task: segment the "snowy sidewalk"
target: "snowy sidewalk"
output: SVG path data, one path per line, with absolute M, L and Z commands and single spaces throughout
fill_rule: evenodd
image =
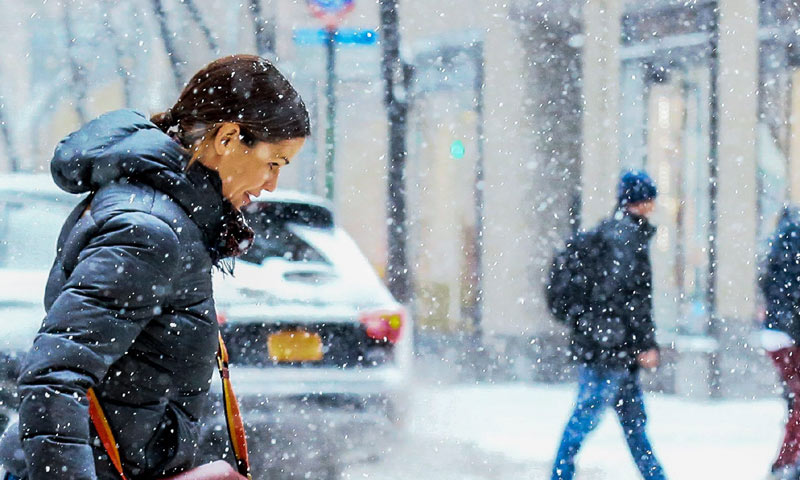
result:
M 432 445 L 463 445 L 492 457 L 506 458 L 510 464 L 525 465 L 523 478 L 545 478 L 564 425 L 573 405 L 574 386 L 510 384 L 494 386 L 468 386 L 420 387 L 413 395 L 409 415 L 408 432 L 415 441 L 429 440 Z M 759 480 L 764 478 L 779 444 L 785 407 L 780 399 L 747 401 L 739 400 L 696 400 L 648 393 L 649 430 L 654 447 L 671 480 L 715 479 Z M 579 457 L 579 479 L 633 480 L 639 478 L 629 454 L 615 415 L 609 410 L 601 425 L 590 437 Z M 479 454 L 461 461 L 478 466 L 482 461 Z M 417 461 L 429 461 L 437 457 L 432 456 Z

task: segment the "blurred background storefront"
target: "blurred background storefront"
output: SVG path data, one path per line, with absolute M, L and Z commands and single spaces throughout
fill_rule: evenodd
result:
M 753 334 L 757 330 L 760 304 L 756 286 L 759 261 L 784 203 L 800 201 L 800 93 L 799 10 L 791 0 L 572 0 L 491 2 L 471 0 L 437 2 L 412 0 L 401 2 L 402 55 L 410 70 L 408 148 L 405 179 L 409 209 L 409 253 L 419 345 L 465 366 L 470 375 L 549 379 L 563 378 L 566 339 L 563 329 L 552 322 L 543 302 L 544 279 L 554 248 L 577 227 L 589 227 L 614 209 L 615 182 L 622 168 L 648 168 L 661 187 L 656 222 L 660 228 L 653 245 L 658 333 L 675 365 L 669 376 L 698 376 L 687 388 L 702 392 L 724 385 L 731 374 L 758 378 L 763 361 Z M 181 80 L 215 57 L 236 52 L 257 52 L 275 60 L 300 88 L 314 118 L 314 136 L 282 180 L 282 186 L 324 195 L 326 134 L 325 49 L 316 34 L 321 27 L 301 1 L 251 0 L 231 5 L 226 2 L 154 0 L 150 2 L 122 1 L 109 13 L 102 2 L 8 3 L 0 27 L 14 48 L 0 53 L 0 164 L 4 170 L 44 171 L 56 141 L 81 123 L 104 111 L 126 106 L 152 113 L 166 108 L 176 98 Z M 335 206 L 337 215 L 380 274 L 387 268 L 387 128 L 379 42 L 336 44 Z M 380 39 L 378 3 L 358 0 L 341 27 L 354 32 L 374 31 Z M 668 378 L 656 380 L 665 389 L 672 384 Z
M 607 192 L 618 168 L 646 168 L 655 176 L 661 190 L 655 222 L 660 226 L 653 245 L 656 317 L 662 339 L 671 341 L 678 355 L 685 354 L 724 395 L 728 377 L 747 376 L 758 378 L 762 364 L 757 337 L 762 305 L 756 286 L 759 266 L 784 204 L 797 201 L 798 145 L 795 135 L 798 119 L 796 86 L 798 10 L 794 2 L 779 0 L 755 0 L 679 2 L 655 1 L 618 3 L 606 2 L 605 16 L 584 16 L 587 31 L 591 21 L 618 23 L 617 69 L 604 88 L 620 91 L 613 108 L 618 112 L 618 162 L 609 161 L 601 173 Z M 608 109 L 608 103 L 599 106 L 592 98 L 586 98 L 584 115 L 590 118 Z M 596 188 L 584 170 L 584 187 Z M 594 207 L 584 195 L 590 219 Z M 584 58 L 584 65 L 599 59 Z

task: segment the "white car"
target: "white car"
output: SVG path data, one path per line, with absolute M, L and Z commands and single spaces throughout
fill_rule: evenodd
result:
M 267 449 L 257 456 L 261 471 L 268 471 L 267 478 L 280 478 L 287 472 L 310 474 L 312 478 L 336 478 L 337 465 L 379 455 L 374 446 L 383 444 L 402 419 L 412 357 L 411 320 L 401 305 L 393 298 L 352 239 L 335 224 L 330 204 L 322 198 L 286 191 L 263 195 L 242 210 L 257 236 L 248 252 L 236 261 L 233 277 L 218 271 L 215 275 L 214 292 L 221 329 L 230 355 L 232 382 L 247 422 L 256 433 L 267 433 L 253 444 L 295 444 L 289 455 L 284 448 Z M 312 463 L 324 470 L 315 472 Z
M 214 290 L 218 314 L 231 359 L 234 386 L 239 397 L 259 396 L 263 397 L 329 395 L 382 396 L 405 390 L 411 357 L 410 320 L 404 309 L 390 294 L 351 238 L 335 224 L 331 210 L 324 199 L 294 192 L 265 194 L 244 209 L 245 217 L 256 232 L 256 239 L 246 254 L 237 260 L 233 276 L 216 272 Z

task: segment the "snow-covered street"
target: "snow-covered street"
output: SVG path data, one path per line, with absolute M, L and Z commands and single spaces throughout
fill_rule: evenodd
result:
M 550 465 L 564 424 L 573 404 L 574 386 L 508 384 L 493 386 L 450 386 L 417 388 L 412 397 L 407 432 L 394 450 L 376 463 L 351 467 L 343 477 L 349 480 L 410 478 L 446 480 L 548 478 Z M 764 400 L 700 400 L 648 393 L 649 429 L 655 449 L 671 479 L 715 479 L 748 480 L 764 478 L 779 444 L 785 405 L 779 398 Z M 590 437 L 580 455 L 578 480 L 629 480 L 639 479 L 613 412 L 608 412 L 602 424 Z

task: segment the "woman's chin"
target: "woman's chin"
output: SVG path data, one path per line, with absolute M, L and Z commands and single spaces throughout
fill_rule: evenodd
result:
M 238 209 L 245 207 L 251 203 L 251 199 L 250 199 L 249 195 L 246 194 L 242 196 L 238 202 L 234 202 L 234 206 Z

